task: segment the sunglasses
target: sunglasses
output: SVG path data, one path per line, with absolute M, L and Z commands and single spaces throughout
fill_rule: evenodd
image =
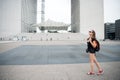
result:
M 89 31 L 89 33 L 94 33 L 91 31 Z
M 94 33 L 94 31 L 89 31 L 89 33 Z

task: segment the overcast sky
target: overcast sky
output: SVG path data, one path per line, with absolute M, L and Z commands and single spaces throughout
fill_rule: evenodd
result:
M 120 0 L 104 0 L 104 22 L 114 22 L 116 19 L 120 19 Z
M 49 19 L 60 22 L 70 23 L 71 19 L 71 0 L 45 0 L 45 19 L 47 20 Z M 104 0 L 104 22 L 114 22 L 116 19 L 120 19 L 120 0 Z M 41 8 L 40 1 L 42 0 L 39 0 L 38 10 L 39 12 Z M 37 21 L 39 24 L 40 20 L 40 13 L 38 13 L 38 17 L 37 15 L 38 19 Z
M 45 0 L 45 20 L 51 19 L 52 20 L 60 22 L 70 23 L 71 19 L 71 0 Z M 40 9 L 37 10 L 39 11 L 41 8 L 41 6 L 39 5 L 38 6 Z M 41 16 L 39 12 L 38 16 L 39 18 Z M 40 22 L 40 18 L 38 20 L 38 24 Z M 42 0 L 39 0 L 39 3 L 37 4 L 40 4 L 40 1 Z

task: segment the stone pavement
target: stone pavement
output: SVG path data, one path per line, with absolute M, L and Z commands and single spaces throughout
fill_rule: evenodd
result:
M 0 65 L 34 65 L 38 64 L 36 65 L 47 64 L 69 64 L 84 63 L 88 63 L 89 61 L 88 53 L 85 52 L 86 48 L 86 45 L 83 43 L 79 44 L 81 45 L 22 45 L 18 47 L 8 51 L 4 52 L 0 54 Z M 107 46 L 105 45 L 101 45 L 101 51 L 97 53 L 96 53 L 98 61 L 102 62 L 119 61 L 120 61 L 120 50 L 119 52 L 120 47 L 116 45 Z
M 97 76 L 98 75 L 93 75 L 91 76 L 86 74 L 89 70 L 89 64 L 87 63 L 71 64 L 59 64 L 49 65 L 51 64 L 47 65 L 6 65 L 8 66 L 4 65 L 1 65 L 0 68 L 0 80 L 120 80 L 120 62 L 103 62 L 105 63 L 101 63 L 101 65 L 105 71 L 103 75 Z M 97 72 L 97 69 L 94 70 Z
M 101 45 L 101 50 L 98 54 L 97 52 L 97 58 L 99 62 L 100 60 L 101 65 L 105 71 L 106 72 L 102 75 L 98 76 L 97 75 L 91 76 L 86 75 L 86 74 L 89 70 L 89 63 L 88 54 L 85 53 L 86 45 L 83 41 L 83 43 L 80 43 L 76 41 L 72 41 L 72 42 L 30 42 L 21 42 L 17 43 L 17 42 L 12 43 L 2 44 L 4 47 L 3 50 L 1 51 L 0 56 L 0 80 L 120 80 L 120 75 L 119 77 L 120 69 L 120 43 L 118 42 L 102 42 Z M 9 48 L 11 46 L 12 44 L 12 49 Z M 0 43 L 0 48 L 1 48 L 1 44 Z M 10 49 L 4 49 L 5 48 L 8 48 Z M 95 71 L 97 72 L 97 68 Z M 9 47 L 5 46 L 8 45 Z

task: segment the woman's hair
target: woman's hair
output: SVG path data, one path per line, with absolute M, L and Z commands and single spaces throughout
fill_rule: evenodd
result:
M 96 39 L 96 34 L 94 30 L 93 30 L 89 31 L 89 32 L 93 33 L 92 38 L 95 39 Z

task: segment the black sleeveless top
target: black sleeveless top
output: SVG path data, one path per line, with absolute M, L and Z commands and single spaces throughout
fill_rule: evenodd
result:
M 87 52 L 95 54 L 94 53 L 97 51 L 95 49 L 90 42 L 87 42 Z M 94 39 L 92 39 L 92 42 L 96 40 Z

